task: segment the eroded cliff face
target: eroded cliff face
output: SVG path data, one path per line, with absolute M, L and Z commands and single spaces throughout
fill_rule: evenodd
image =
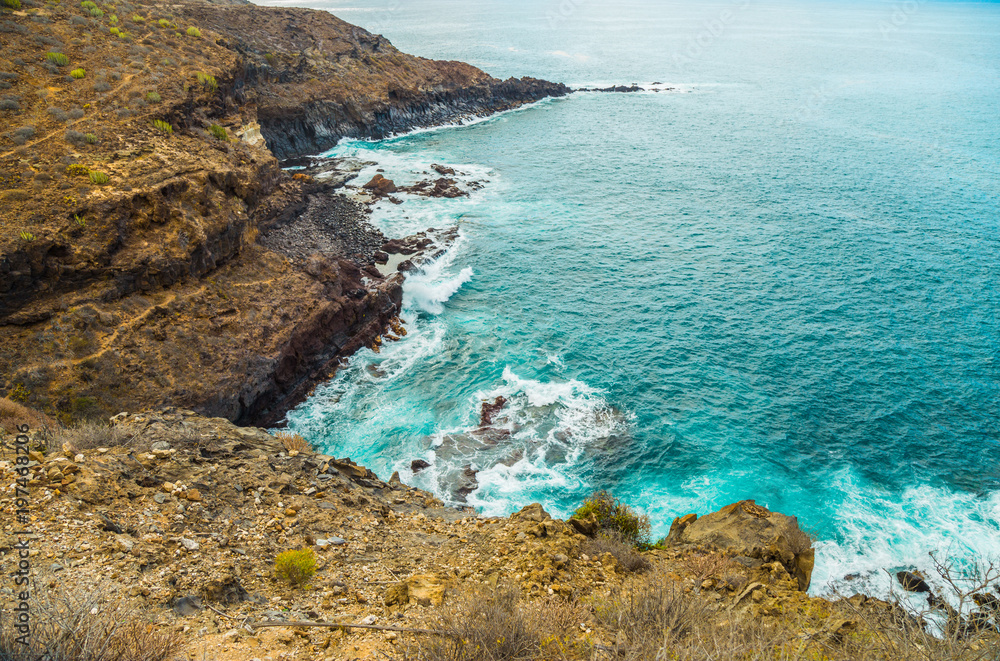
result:
M 0 391 L 69 418 L 170 403 L 239 421 L 274 420 L 347 354 L 375 342 L 401 305 L 401 276 L 369 268 L 372 246 L 339 244 L 322 255 L 274 248 L 261 238 L 284 227 L 335 194 L 331 189 L 281 171 L 277 158 L 326 150 L 342 136 L 371 137 L 509 108 L 567 91 L 565 87 L 534 80 L 500 81 L 464 63 L 432 61 L 399 53 L 388 41 L 319 11 L 238 5 L 122 3 L 97 15 L 78 5 L 37 5 L 28 0 L 23 10 L 0 18 L 6 48 L 0 54 L 4 99 L 0 163 Z M 339 205 L 324 220 L 334 236 L 343 224 L 358 224 L 358 211 Z M 66 55 L 65 65 L 47 53 Z M 66 75 L 78 67 L 83 78 Z
M 451 61 L 436 61 L 401 53 L 382 37 L 341 21 L 327 12 L 294 8 L 269 8 L 266 12 L 254 6 L 210 7 L 190 3 L 181 9 L 185 18 L 223 34 L 226 46 L 239 54 L 238 67 L 227 80 L 227 92 L 240 102 L 255 103 L 261 131 L 273 153 L 281 159 L 327 150 L 341 138 L 382 138 L 394 133 L 495 113 L 552 96 L 563 96 L 571 91 L 567 86 L 531 78 L 499 80 L 468 64 Z

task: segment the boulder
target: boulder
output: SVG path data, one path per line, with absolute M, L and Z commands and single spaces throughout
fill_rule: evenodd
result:
M 690 544 L 733 551 L 740 555 L 769 561 L 778 560 L 792 577 L 796 579 L 800 590 L 806 591 L 810 583 L 815 554 L 810 537 L 799 528 L 796 518 L 767 510 L 750 499 L 728 505 L 717 512 L 700 517 L 686 516 L 675 520 L 667 539 L 671 545 Z
M 397 188 L 392 180 L 386 178 L 380 174 L 376 174 L 370 181 L 363 186 L 364 189 L 371 191 L 378 195 L 388 195 L 397 191 Z
M 389 586 L 384 595 L 384 602 L 387 607 L 397 606 L 404 607 L 411 603 L 426 606 L 440 606 L 443 602 L 445 595 L 445 586 L 436 576 L 427 574 L 412 576 L 404 581 Z

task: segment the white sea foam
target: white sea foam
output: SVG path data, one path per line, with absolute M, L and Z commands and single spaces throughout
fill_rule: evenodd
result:
M 559 99 L 555 97 L 546 97 L 541 100 L 498 112 L 484 115 L 471 115 L 449 123 L 437 124 L 433 126 L 423 127 L 397 133 L 393 133 L 383 139 L 371 140 L 348 138 L 342 138 L 335 147 L 319 155 L 321 156 L 331 156 L 336 155 L 341 147 L 359 143 L 370 145 L 383 144 L 428 133 L 433 133 L 441 131 L 466 128 L 489 122 L 500 121 L 510 114 L 517 113 L 544 106 Z
M 419 272 L 408 278 L 404 287 L 404 304 L 406 308 L 416 309 L 433 314 L 441 314 L 444 310 L 444 304 L 467 282 L 472 279 L 473 271 L 471 267 L 464 267 L 458 275 L 442 278 L 437 278 Z
M 435 433 L 429 458 L 434 467 L 417 475 L 417 483 L 447 501 L 455 501 L 449 490 L 456 475 L 469 465 L 476 469 L 479 488 L 467 496 L 467 503 L 487 515 L 503 514 L 520 505 L 525 493 L 583 491 L 585 486 L 579 472 L 580 461 L 587 451 L 599 452 L 604 444 L 627 434 L 630 416 L 610 406 L 599 391 L 578 380 L 550 381 L 521 377 L 506 365 L 502 375 L 502 382 L 490 389 L 478 391 L 469 399 L 467 412 L 472 424 Z M 483 442 L 479 425 L 480 407 L 483 401 L 492 401 L 502 396 L 506 403 L 489 428 L 503 431 L 500 440 Z
M 817 564 L 813 576 L 812 593 L 825 594 L 836 590 L 852 592 L 864 590 L 877 596 L 886 596 L 891 582 L 884 571 L 918 568 L 927 574 L 929 582 L 934 583 L 933 560 L 928 554 L 934 551 L 940 559 L 953 558 L 960 563 L 978 559 L 1000 559 L 1000 492 L 984 495 L 953 491 L 949 488 L 924 485 L 905 489 L 898 493 L 887 491 L 866 482 L 845 470 L 833 476 L 830 490 L 841 498 L 836 504 L 835 528 L 839 533 L 837 539 L 819 541 L 816 545 Z

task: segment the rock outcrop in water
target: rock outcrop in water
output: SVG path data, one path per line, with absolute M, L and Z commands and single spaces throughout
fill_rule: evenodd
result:
M 737 561 L 749 567 L 759 567 L 767 563 L 778 561 L 796 581 L 799 589 L 805 592 L 809 588 L 815 557 L 812 541 L 799 527 L 796 518 L 768 510 L 758 505 L 752 500 L 744 500 L 727 506 L 716 512 L 701 517 L 688 515 L 674 520 L 668 538 L 673 545 L 692 544 L 731 550 L 739 554 Z

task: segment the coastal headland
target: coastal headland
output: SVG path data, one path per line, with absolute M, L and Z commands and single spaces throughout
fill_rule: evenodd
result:
M 402 54 L 385 39 L 321 11 L 187 0 L 181 3 L 2 0 L 0 67 L 0 432 L 3 518 L 0 551 L 11 581 L 26 561 L 32 596 L 4 585 L 4 616 L 27 603 L 38 632 L 71 614 L 75 629 L 121 646 L 114 653 L 58 657 L 138 659 L 704 659 L 996 659 L 999 611 L 993 584 L 982 585 L 961 604 L 930 594 L 924 611 L 858 594 L 833 599 L 809 596 L 816 549 L 795 518 L 745 499 L 714 512 L 679 512 L 665 539 L 643 539 L 643 519 L 605 493 L 562 521 L 536 502 L 507 517 L 484 518 L 405 484 L 410 475 L 379 476 L 348 458 L 320 454 L 300 437 L 266 431 L 354 352 L 405 335 L 399 316 L 405 272 L 438 255 L 455 236 L 450 230 L 387 238 L 367 223 L 366 204 L 340 190 L 351 177 L 327 162 L 290 172 L 280 166 L 330 148 L 343 137 L 371 138 L 493 114 L 571 92 L 565 85 L 528 78 L 499 80 L 469 65 Z M 410 186 L 415 195 L 462 196 L 447 168 L 434 166 L 440 178 Z M 371 199 L 396 193 L 394 182 L 379 176 L 354 188 Z M 483 402 L 481 424 L 488 429 L 503 401 Z M 899 586 L 923 594 L 924 578 L 906 573 Z M 0 617 L 0 652 L 17 645 Z M 299 576 L 281 563 L 296 551 Z

